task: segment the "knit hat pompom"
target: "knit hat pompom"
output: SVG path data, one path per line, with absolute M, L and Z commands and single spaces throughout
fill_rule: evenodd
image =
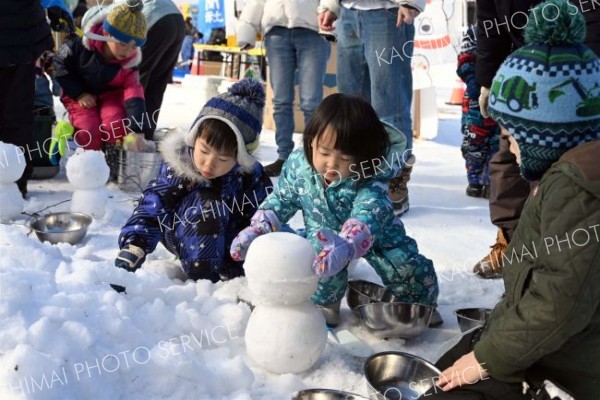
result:
M 265 103 L 265 91 L 262 84 L 252 79 L 244 79 L 232 85 L 229 89 L 229 94 L 233 96 L 239 96 L 243 97 L 252 102 L 259 107 L 264 107 Z
M 558 46 L 566 46 L 583 43 L 586 36 L 586 25 L 585 20 L 578 8 L 567 1 L 563 0 L 548 0 L 539 4 L 531 10 L 529 21 L 524 31 L 524 36 L 526 44 L 532 44 Z
M 125 4 L 126 2 L 127 7 L 129 7 L 130 11 L 135 12 L 141 12 L 143 8 L 143 1 L 141 0 L 126 0 Z

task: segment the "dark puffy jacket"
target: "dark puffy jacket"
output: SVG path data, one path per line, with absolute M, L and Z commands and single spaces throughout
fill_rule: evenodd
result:
M 577 400 L 600 400 L 600 157 L 600 139 L 569 150 L 544 175 L 538 187 L 534 189 L 524 208 L 518 227 L 507 250 L 503 273 L 506 297 L 495 307 L 481 339 L 475 346 L 475 354 L 478 361 L 484 363 L 491 376 L 501 380 L 517 382 L 527 378 L 551 378 L 573 393 Z
M 50 28 L 46 20 L 46 15 L 44 10 L 40 4 L 40 0 L 0 0 L 0 67 L 16 64 L 25 64 L 34 62 L 44 51 L 53 49 L 53 41 L 50 32 Z
M 542 1 L 538 0 L 477 0 L 477 50 L 476 79 L 480 86 L 490 88 L 492 80 L 501 64 L 510 53 L 524 44 L 523 29 L 528 23 L 535 23 L 535 20 L 530 20 L 528 16 L 529 10 Z M 583 0 L 577 1 L 571 2 L 582 12 L 586 22 L 587 32 L 585 44 L 591 48 L 600 56 L 600 6 L 597 2 Z
M 249 225 L 250 219 L 270 190 L 271 183 L 259 162 L 255 163 L 250 173 L 242 173 L 238 164 L 229 173 L 221 177 L 209 180 L 202 177 L 194 168 L 189 150 L 184 140 L 184 135 L 174 134 L 161 142 L 161 150 L 165 160 L 158 175 L 144 191 L 141 199 L 133 214 L 122 229 L 118 242 L 121 248 L 128 244 L 132 244 L 142 248 L 148 254 L 154 250 L 159 241 L 171 252 L 180 258 L 183 269 L 191 279 L 209 279 L 215 282 L 224 277 L 231 278 L 243 274 L 242 263 L 233 261 L 230 257 L 230 246 L 232 241 L 241 230 Z

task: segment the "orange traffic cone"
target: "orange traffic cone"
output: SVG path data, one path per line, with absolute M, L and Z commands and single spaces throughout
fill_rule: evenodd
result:
M 449 100 L 445 104 L 452 105 L 462 105 L 463 98 L 465 91 L 466 86 L 463 81 L 459 78 L 457 78 Z
M 196 51 L 194 54 L 191 67 L 190 74 L 195 75 L 202 75 L 203 73 L 203 68 L 202 64 L 199 60 L 199 52 Z

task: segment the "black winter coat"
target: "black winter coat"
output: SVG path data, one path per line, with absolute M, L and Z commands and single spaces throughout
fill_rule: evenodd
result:
M 53 42 L 49 25 L 46 20 L 45 10 L 41 7 L 40 0 L 0 0 L 0 67 L 3 67 L 16 64 L 25 64 L 34 62 L 44 51 L 53 49 Z
M 479 27 L 477 35 L 476 72 L 476 79 L 479 85 L 489 88 L 496 73 L 501 64 L 509 54 L 524 44 L 523 29 L 527 23 L 535 23 L 534 19 L 529 22 L 528 11 L 542 1 L 538 0 L 477 0 L 477 26 Z M 587 34 L 585 43 L 600 56 L 600 4 L 591 0 L 572 0 L 573 5 L 579 8 L 586 20 Z

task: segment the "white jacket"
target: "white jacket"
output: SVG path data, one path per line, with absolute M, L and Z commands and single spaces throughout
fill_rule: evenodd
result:
M 237 42 L 240 47 L 246 44 L 254 45 L 257 33 L 263 30 L 266 35 L 273 27 L 278 26 L 289 28 L 304 28 L 318 31 L 318 13 L 327 10 L 339 15 L 339 0 L 248 0 L 245 4 L 236 27 Z
M 247 0 L 236 26 L 237 44 L 241 47 L 247 44 L 254 46 L 256 34 L 263 29 L 265 36 L 274 26 L 281 26 L 287 28 L 305 28 L 318 31 L 318 13 L 329 10 L 339 17 L 339 0 Z M 425 9 L 426 0 L 389 0 L 399 6 L 407 5 L 414 8 L 421 12 Z

